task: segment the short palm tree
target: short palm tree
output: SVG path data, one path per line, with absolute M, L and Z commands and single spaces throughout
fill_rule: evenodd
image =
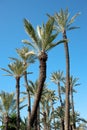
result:
M 8 76 L 13 76 L 16 80 L 16 101 L 17 115 L 17 130 L 19 130 L 20 126 L 20 116 L 19 105 L 20 101 L 19 103 L 20 99 L 20 79 L 24 74 L 25 71 L 27 67 L 25 64 L 25 66 L 22 64 L 24 63 L 18 60 L 14 61 L 13 63 L 9 64 L 8 63 L 9 70 L 8 70 L 4 68 L 0 68 L 3 70 L 7 72 L 8 74 L 5 75 Z
M 32 42 L 26 41 L 28 40 L 23 40 L 24 43 L 34 48 L 38 58 L 40 62 L 40 72 L 38 84 L 37 95 L 36 95 L 33 107 L 31 114 L 30 126 L 31 125 L 32 127 L 35 119 L 35 117 L 34 119 L 38 106 L 40 101 L 43 88 L 46 77 L 46 66 L 47 56 L 46 52 L 57 45 L 63 41 L 56 42 L 58 43 L 53 43 L 53 40 L 56 38 L 57 34 L 58 33 L 53 34 L 52 31 L 53 33 L 53 27 L 54 21 L 53 19 L 49 19 L 46 24 L 47 25 L 43 24 L 42 27 L 38 26 L 37 25 L 37 30 L 34 29 L 32 25 L 28 20 L 24 19 L 24 26 L 26 31 L 30 38 L 31 38 Z
M 78 27 L 71 26 L 75 19 L 79 14 L 78 12 L 76 15 L 74 15 L 69 21 L 69 16 L 70 16 L 67 8 L 65 11 L 61 9 L 59 13 L 55 13 L 53 17 L 54 17 L 55 22 L 54 27 L 54 29 L 58 30 L 57 31 L 62 33 L 64 39 L 67 39 L 67 37 L 66 31 L 78 28 Z M 69 130 L 69 96 L 70 84 L 69 80 L 70 76 L 70 63 L 69 52 L 68 41 L 66 40 L 64 43 L 65 52 L 66 60 L 66 99 L 65 114 L 65 122 L 66 126 L 65 124 L 65 130 Z
M 14 112 L 15 114 L 16 110 L 15 112 L 16 104 L 15 94 L 13 93 L 9 93 L 2 91 L 1 90 L 0 97 L 0 119 L 2 122 L 4 126 L 5 124 L 5 130 L 8 130 L 8 126 L 10 114 L 12 114 Z

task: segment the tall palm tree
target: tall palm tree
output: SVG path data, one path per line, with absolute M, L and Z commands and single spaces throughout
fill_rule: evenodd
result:
M 16 60 L 13 62 L 14 63 L 8 64 L 9 70 L 8 70 L 4 68 L 0 68 L 3 70 L 7 72 L 8 74 L 5 75 L 9 76 L 13 76 L 15 78 L 16 82 L 16 101 L 17 115 L 17 130 L 21 129 L 20 128 L 20 110 L 19 109 L 20 105 L 19 107 L 20 99 L 20 79 L 24 74 L 25 71 L 27 67 L 27 65 L 24 66 L 23 64 L 24 63 L 18 60 Z
M 61 107 L 59 108 L 63 108 L 64 106 L 64 105 L 61 94 L 62 93 L 61 88 L 61 84 L 60 86 L 61 82 L 63 84 L 65 82 L 65 78 L 63 74 L 63 71 L 58 70 L 60 71 L 56 72 L 58 71 L 52 73 L 51 76 L 51 78 L 50 78 L 52 82 L 54 82 L 58 87 L 58 95 Z M 62 115 L 61 122 L 61 130 L 64 130 L 64 119 Z
M 57 34 L 58 33 L 52 34 L 53 30 L 54 19 L 53 21 L 53 19 L 49 19 L 46 24 L 47 25 L 43 24 L 42 27 L 38 26 L 37 25 L 37 30 L 34 29 L 32 25 L 28 20 L 24 19 L 24 26 L 26 31 L 30 38 L 31 38 L 32 42 L 26 41 L 28 40 L 23 40 L 23 42 L 34 48 L 37 54 L 38 60 L 39 58 L 40 66 L 40 71 L 38 85 L 37 93 L 35 97 L 33 108 L 31 113 L 31 117 L 30 124 L 32 127 L 35 119 L 35 115 L 40 101 L 43 88 L 46 77 L 46 66 L 47 56 L 46 52 L 57 45 L 63 41 L 60 41 L 56 43 L 52 43 L 55 38 L 56 38 Z
M 35 62 L 35 57 L 36 59 L 34 52 L 29 50 L 29 48 L 28 47 L 24 47 L 20 49 L 17 48 L 16 50 L 18 54 L 22 60 L 24 65 L 25 65 L 29 66 L 30 64 Z M 29 86 L 28 81 L 27 74 L 31 74 L 29 72 L 28 73 L 26 69 L 24 73 L 25 85 L 28 99 L 28 123 L 27 130 L 29 129 L 28 126 L 29 126 L 29 122 L 31 114 L 31 105 L 30 96 L 30 92 L 28 86 Z
M 11 114 L 14 112 L 15 114 L 16 110 L 15 112 L 16 105 L 15 102 L 16 104 L 16 100 L 14 96 L 16 95 L 13 93 L 9 93 L 2 91 L 1 90 L 0 97 L 0 119 L 2 122 L 2 124 L 3 122 L 5 126 L 5 130 L 8 130 L 8 126 L 10 115 Z
M 75 27 L 71 26 L 75 19 L 79 14 L 78 12 L 76 15 L 74 15 L 69 21 L 69 13 L 67 8 L 65 11 L 61 9 L 59 13 L 55 13 L 53 17 L 54 17 L 55 22 L 54 27 L 54 29 L 58 30 L 57 31 L 62 33 L 64 39 L 67 39 L 67 37 L 66 31 L 78 28 L 79 27 Z M 69 80 L 70 78 L 70 63 L 69 52 L 68 41 L 66 40 L 64 43 L 65 52 L 66 62 L 66 98 L 65 113 L 65 122 L 66 126 L 65 124 L 65 130 L 69 130 L 69 98 L 70 84 Z

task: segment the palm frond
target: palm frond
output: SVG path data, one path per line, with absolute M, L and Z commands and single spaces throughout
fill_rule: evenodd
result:
M 71 30 L 81 28 L 79 27 L 70 27 L 66 30 Z
M 12 74 L 13 76 L 12 72 L 4 68 L 0 68 L 2 70 L 10 74 L 7 74 L 11 76 Z
M 34 29 L 31 23 L 26 19 L 24 19 L 24 26 L 27 33 L 36 44 L 37 42 L 36 31 Z
M 79 12 L 76 14 L 69 20 L 68 25 L 69 26 L 75 21 L 76 17 L 80 15 L 80 12 Z

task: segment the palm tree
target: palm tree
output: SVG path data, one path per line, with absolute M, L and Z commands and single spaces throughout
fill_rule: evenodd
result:
M 63 75 L 63 71 L 58 70 L 60 71 L 56 72 L 58 71 L 52 73 L 51 76 L 51 78 L 50 78 L 52 82 L 54 82 L 58 87 L 58 95 L 61 106 L 60 107 L 61 109 L 64 108 L 64 102 L 63 104 L 61 93 L 62 93 L 61 88 L 60 82 L 61 83 L 63 84 L 65 81 L 65 77 Z M 62 115 L 61 122 L 61 130 L 64 130 L 64 119 Z
M 54 28 L 55 29 L 59 32 L 61 32 L 63 36 L 63 39 L 67 39 L 67 37 L 66 31 L 69 30 L 75 29 L 79 27 L 73 27 L 71 26 L 75 19 L 79 14 L 78 12 L 76 15 L 74 15 L 69 21 L 69 13 L 67 8 L 65 11 L 61 9 L 59 13 L 55 13 L 54 17 L 53 15 L 55 21 Z M 70 78 L 70 63 L 69 52 L 68 41 L 66 40 L 64 43 L 65 52 L 66 62 L 66 98 L 65 113 L 65 122 L 66 126 L 65 124 L 65 130 L 69 130 L 69 98 L 70 84 L 69 80 Z
M 34 118 L 39 104 L 41 97 L 44 84 L 46 77 L 46 66 L 47 56 L 46 52 L 57 45 L 63 41 L 60 41 L 54 44 L 55 43 L 52 43 L 55 38 L 56 38 L 57 34 L 58 33 L 52 34 L 53 30 L 54 19 L 53 21 L 53 19 L 49 19 L 46 24 L 47 25 L 43 24 L 42 27 L 38 26 L 37 25 L 37 29 L 36 32 L 32 25 L 28 20 L 24 19 L 24 26 L 26 31 L 30 37 L 32 41 L 33 42 L 26 41 L 28 40 L 23 40 L 23 42 L 34 48 L 37 54 L 38 60 L 39 58 L 40 66 L 40 71 L 38 85 L 37 93 L 35 97 L 33 108 L 31 113 L 31 117 L 30 124 L 32 127 L 35 119 L 36 118 Z
M 35 57 L 36 59 L 34 52 L 33 51 L 29 51 L 29 48 L 28 47 L 24 47 L 20 49 L 16 49 L 16 50 L 18 54 L 22 60 L 24 65 L 25 65 L 29 66 L 30 64 L 35 62 Z M 28 99 L 28 123 L 27 130 L 28 130 L 29 122 L 31 114 L 31 105 L 30 96 L 30 92 L 28 86 L 29 86 L 28 83 L 27 74 L 31 74 L 29 72 L 28 73 L 26 69 L 24 73 L 25 85 Z
M 0 97 L 0 119 L 2 122 L 2 124 L 3 122 L 5 126 L 5 130 L 8 130 L 8 125 L 10 117 L 10 113 L 11 115 L 14 111 L 15 114 L 16 110 L 15 112 L 16 104 L 15 106 L 16 100 L 14 97 L 16 95 L 13 93 L 9 93 L 2 91 L 1 90 Z
M 58 99 L 59 98 L 55 95 L 55 91 L 47 89 L 48 88 L 45 88 L 41 99 L 41 104 L 42 108 L 41 106 L 42 110 L 41 108 L 42 114 L 43 116 L 42 121 L 44 128 L 44 130 L 50 130 L 52 127 L 53 129 L 53 127 L 52 123 L 55 122 L 55 118 L 53 118 L 54 114 L 53 116 L 54 110 L 54 105 Z
M 37 80 L 34 82 L 33 83 L 30 79 L 29 81 L 29 85 L 28 88 L 30 92 L 30 94 L 32 98 L 32 100 L 33 100 L 37 92 L 38 84 L 38 80 Z M 39 130 L 40 128 L 40 105 L 38 105 L 37 111 L 35 117 L 36 115 L 34 125 L 34 129 L 37 130 L 38 129 Z
M 5 75 L 9 76 L 13 76 L 15 78 L 16 82 L 16 101 L 17 115 L 17 130 L 21 129 L 20 128 L 20 110 L 19 109 L 20 105 L 19 107 L 20 99 L 20 79 L 24 74 L 25 71 L 27 67 L 27 65 L 24 66 L 23 64 L 24 63 L 18 60 L 15 60 L 13 63 L 9 64 L 8 63 L 9 70 L 2 68 L 0 68 L 8 73 L 8 74 Z
M 76 82 L 80 79 L 78 78 L 74 78 L 72 75 L 70 78 L 70 96 L 71 102 L 72 116 L 72 129 L 76 129 L 76 125 L 75 121 L 76 123 L 75 118 L 75 114 L 74 105 L 73 92 L 76 92 L 74 88 L 75 87 L 80 85 L 80 84 Z

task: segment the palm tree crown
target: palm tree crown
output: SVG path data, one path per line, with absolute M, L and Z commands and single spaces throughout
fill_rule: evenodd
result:
M 8 64 L 9 70 L 8 70 L 4 68 L 0 68 L 3 70 L 7 72 L 9 74 L 5 74 L 5 76 L 11 76 L 16 77 L 14 78 L 21 77 L 22 76 L 27 67 L 28 66 L 24 66 L 23 64 L 24 63 L 18 60 L 16 60 L 12 63 Z
M 79 27 L 71 26 L 73 23 L 75 19 L 80 13 L 75 14 L 70 20 L 69 17 L 70 15 L 67 8 L 65 11 L 61 9 L 59 13 L 55 13 L 54 17 L 55 21 L 55 23 L 54 27 L 58 32 L 62 32 L 62 33 L 67 30 L 70 30 L 78 28 Z M 57 26 L 56 27 L 56 25 L 57 25 Z
M 33 47 L 35 49 L 36 53 L 38 53 L 39 56 L 41 53 L 42 52 L 47 51 L 53 47 L 54 47 L 60 43 L 64 41 L 62 41 L 60 40 L 59 42 L 55 43 L 53 43 L 53 41 L 56 37 L 58 34 L 59 33 L 53 33 L 55 34 L 52 33 L 53 31 L 54 20 L 53 19 L 49 19 L 47 23 L 42 25 L 42 27 L 38 26 L 37 25 L 37 29 L 35 30 L 32 25 L 28 20 L 24 19 L 24 26 L 27 33 L 32 40 L 32 43 L 26 40 L 23 40 L 24 43 L 29 45 Z

